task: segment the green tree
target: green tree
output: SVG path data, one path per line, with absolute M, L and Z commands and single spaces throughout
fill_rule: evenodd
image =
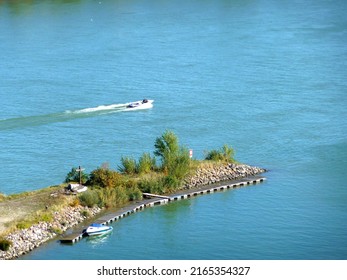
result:
M 187 148 L 181 147 L 179 149 L 171 160 L 168 167 L 168 175 L 177 179 L 180 181 L 181 180 L 187 175 L 189 171 L 190 163 L 189 151 Z
M 161 158 L 162 163 L 162 167 L 164 170 L 169 168 L 170 164 L 174 161 L 178 151 L 179 151 L 179 147 L 178 140 L 177 136 L 171 131 L 168 130 L 164 132 L 164 134 L 160 137 L 156 138 L 155 145 L 154 145 L 156 149 L 153 154 Z
M 166 131 L 162 136 L 157 138 L 155 144 L 156 151 L 153 153 L 157 156 L 161 157 L 162 164 L 162 168 L 167 177 L 163 179 L 164 188 L 170 191 L 174 190 L 180 187 L 181 183 L 184 178 L 188 173 L 190 169 L 190 160 L 189 153 L 188 149 L 179 145 L 178 139 L 176 135 L 171 131 Z

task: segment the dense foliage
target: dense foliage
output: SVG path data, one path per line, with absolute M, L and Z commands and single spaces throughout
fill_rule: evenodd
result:
M 88 184 L 88 185 L 93 186 L 95 186 L 103 188 L 111 188 L 117 185 L 122 179 L 122 175 L 116 171 L 106 168 L 101 167 L 92 171 L 89 177 Z
M 83 171 L 78 171 L 79 168 L 73 167 L 70 172 L 66 175 L 65 182 L 65 183 L 76 182 L 80 182 L 81 179 L 81 183 L 84 184 L 86 183 L 88 179 L 88 175 L 82 170 Z
M 234 155 L 234 149 L 231 147 L 225 144 L 221 149 L 217 150 L 212 150 L 207 152 L 205 158 L 207 160 L 218 161 L 226 163 L 233 163 L 235 162 Z
M 171 131 L 166 131 L 162 136 L 157 138 L 155 142 L 155 146 L 156 150 L 153 153 L 161 158 L 161 170 L 170 177 L 166 180 L 169 182 L 176 181 L 178 186 L 180 182 L 188 173 L 190 166 L 190 160 L 189 153 L 188 149 L 179 145 L 177 136 Z M 168 185 L 172 186 L 172 182 Z
M 171 131 L 167 130 L 161 136 L 156 138 L 154 145 L 154 157 L 149 153 L 143 153 L 141 157 L 137 160 L 133 157 L 123 156 L 118 167 L 118 171 L 112 170 L 107 166 L 103 166 L 94 170 L 88 175 L 83 173 L 83 183 L 89 186 L 89 190 L 79 195 L 80 204 L 90 207 L 97 205 L 101 207 L 106 207 L 119 206 L 129 201 L 142 199 L 142 192 L 161 194 L 174 192 L 182 186 L 183 181 L 190 172 L 192 168 L 196 168 L 189 156 L 189 152 L 187 148 L 179 145 L 178 137 Z M 220 150 L 213 150 L 207 153 L 206 159 L 210 160 L 228 162 L 233 162 L 234 150 L 225 144 Z M 78 181 L 80 173 L 74 168 L 67 174 L 65 182 Z

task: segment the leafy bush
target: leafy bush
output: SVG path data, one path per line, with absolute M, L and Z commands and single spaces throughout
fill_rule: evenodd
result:
M 170 166 L 176 155 L 179 150 L 178 138 L 177 137 L 172 131 L 167 130 L 161 137 L 156 138 L 155 145 L 154 145 L 156 149 L 154 152 L 155 155 L 160 157 L 162 162 L 162 167 L 165 171 Z
M 142 193 L 139 188 L 135 187 L 131 188 L 130 187 L 127 191 L 128 195 L 128 199 L 131 201 L 140 200 L 142 199 Z
M 101 205 L 106 207 L 107 208 L 111 207 L 120 206 L 124 204 L 129 201 L 128 193 L 127 192 L 126 188 L 122 185 L 117 185 L 116 187 L 110 188 L 101 189 L 99 190 L 99 194 L 101 202 Z
M 221 161 L 223 160 L 223 156 L 220 151 L 216 150 L 212 150 L 207 152 L 205 158 L 206 160 L 217 161 Z
M 139 182 L 138 185 L 139 190 L 144 193 L 150 193 L 163 194 L 164 192 L 164 185 L 162 180 L 157 179 L 153 180 L 149 179 L 144 179 Z
M 98 186 L 102 188 L 113 187 L 120 183 L 122 176 L 117 172 L 109 169 L 99 168 L 94 170 L 90 173 L 90 178 L 87 185 Z
M 136 169 L 137 165 L 136 164 L 136 160 L 131 157 L 122 157 L 121 160 L 121 166 L 118 167 L 118 170 L 122 173 L 131 175 L 136 173 Z
M 165 177 L 163 181 L 165 189 L 165 192 L 172 192 L 174 191 L 180 186 L 181 182 L 180 180 L 173 176 L 172 176 L 169 175 Z
M 144 153 L 140 158 L 136 170 L 137 168 L 137 173 L 141 174 L 146 173 L 150 173 L 151 171 L 156 169 L 156 160 L 154 157 L 152 158 L 149 153 Z
M 114 193 L 114 205 L 117 206 L 123 205 L 125 203 L 129 201 L 129 198 L 125 187 L 123 186 L 118 186 L 113 189 Z
M 169 175 L 170 181 L 170 190 L 175 184 L 175 188 L 179 187 L 181 180 L 189 173 L 190 169 L 190 160 L 189 153 L 188 149 L 179 145 L 177 136 L 171 131 L 166 131 L 162 136 L 156 139 L 155 144 L 156 151 L 153 153 L 157 156 L 161 157 L 162 164 L 162 168 L 165 174 Z M 171 182 L 175 182 L 174 184 Z
M 205 159 L 208 160 L 226 162 L 235 162 L 234 155 L 234 149 L 231 147 L 225 144 L 221 149 L 217 150 L 212 150 L 207 152 Z
M 189 172 L 190 162 L 189 154 L 188 150 L 184 148 L 180 148 L 180 149 L 177 153 L 174 158 L 171 162 L 168 169 L 168 174 L 172 177 L 174 177 L 179 180 L 183 179 Z
M 0 250 L 4 251 L 8 251 L 10 247 L 11 245 L 12 247 L 12 242 L 6 239 L 0 239 Z
M 82 206 L 86 206 L 90 208 L 95 206 L 96 205 L 102 206 L 102 201 L 100 197 L 99 192 L 95 190 L 89 190 L 87 191 L 82 193 L 79 197 L 80 203 Z

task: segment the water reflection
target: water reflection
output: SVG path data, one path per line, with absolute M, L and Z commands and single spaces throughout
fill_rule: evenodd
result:
M 107 243 L 109 241 L 111 234 L 112 236 L 112 230 L 111 232 L 101 235 L 88 236 L 84 237 L 86 239 L 86 243 L 91 245 L 93 247 L 98 246 L 102 244 Z

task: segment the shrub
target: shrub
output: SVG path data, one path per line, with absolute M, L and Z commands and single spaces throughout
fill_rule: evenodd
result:
M 217 150 L 212 150 L 207 152 L 205 158 L 207 160 L 227 162 L 235 162 L 234 155 L 234 149 L 231 147 L 225 144 L 221 149 Z
M 90 175 L 90 180 L 89 178 L 88 184 L 94 186 L 98 186 L 102 188 L 113 187 L 120 183 L 122 178 L 121 174 L 115 171 L 109 169 L 99 168 L 94 170 L 93 170 Z
M 179 180 L 183 179 L 189 172 L 190 170 L 190 162 L 189 153 L 187 149 L 185 148 L 180 148 L 180 149 L 175 156 L 175 158 L 173 159 L 168 167 L 168 172 L 169 176 L 174 177 Z
M 156 138 L 155 145 L 154 145 L 156 149 L 154 152 L 155 155 L 160 157 L 162 162 L 162 167 L 164 170 L 168 168 L 172 161 L 175 157 L 179 149 L 178 139 L 176 135 L 171 131 L 167 130 L 161 137 Z
M 130 187 L 127 191 L 128 195 L 128 199 L 131 201 L 140 200 L 142 199 L 142 193 L 139 188 L 135 187 L 131 188 Z
M 222 150 L 225 161 L 229 162 L 233 162 L 235 161 L 234 156 L 234 150 L 230 145 L 229 147 L 226 143 L 224 146 L 223 144 Z
M 80 203 L 82 206 L 86 206 L 90 208 L 91 208 L 96 205 L 100 205 L 102 201 L 101 200 L 99 194 L 96 190 L 88 190 L 80 195 L 79 197 Z
M 141 174 L 150 172 L 156 168 L 156 161 L 154 157 L 152 158 L 149 153 L 144 153 L 140 158 L 136 170 L 137 168 L 137 173 Z
M 166 131 L 162 136 L 156 139 L 155 144 L 156 151 L 153 153 L 157 156 L 161 157 L 162 164 L 162 168 L 165 174 L 169 175 L 175 182 L 179 183 L 178 181 L 182 180 L 190 171 L 190 160 L 189 153 L 188 149 L 179 145 L 177 136 L 171 131 Z
M 123 205 L 124 203 L 129 201 L 129 199 L 127 191 L 125 186 L 121 185 L 118 185 L 112 188 L 108 188 L 100 189 L 99 191 L 99 195 L 101 203 L 99 206 L 111 207 Z
M 168 176 L 165 177 L 163 181 L 165 189 L 165 192 L 170 192 L 174 191 L 180 186 L 181 182 L 180 180 L 173 176 L 168 175 Z
M 128 202 L 128 197 L 125 186 L 119 185 L 118 186 L 111 188 L 104 189 L 100 190 L 100 194 L 101 200 L 104 206 L 107 207 L 113 207 L 122 205 L 126 202 Z
M 128 195 L 126 189 L 122 186 L 117 186 L 114 188 L 115 202 L 116 207 L 118 205 L 122 205 L 127 202 L 128 202 Z
M 164 187 L 163 180 L 157 180 L 159 179 L 154 180 L 148 179 L 144 179 L 146 180 L 141 180 L 138 185 L 139 190 L 142 192 L 152 193 L 159 194 L 163 194 L 164 192 Z
M 6 239 L 0 239 L 0 250 L 4 251 L 8 251 L 10 247 L 11 245 L 12 247 L 12 242 Z
M 131 157 L 122 157 L 121 160 L 121 166 L 118 167 L 118 170 L 122 173 L 131 175 L 136 173 L 136 160 Z
M 100 205 L 107 207 L 110 207 L 115 206 L 116 197 L 115 193 L 114 188 L 105 188 L 99 190 L 99 195 L 101 203 Z

